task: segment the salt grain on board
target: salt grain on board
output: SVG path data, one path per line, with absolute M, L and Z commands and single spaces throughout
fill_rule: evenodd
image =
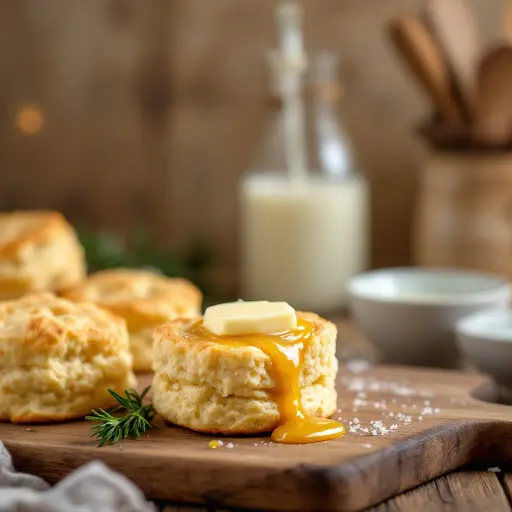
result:
M 349 360 L 346 365 L 347 368 L 349 372 L 354 373 L 360 373 L 366 370 L 371 366 L 369 362 L 365 360 L 360 359 L 357 359 L 353 360 Z

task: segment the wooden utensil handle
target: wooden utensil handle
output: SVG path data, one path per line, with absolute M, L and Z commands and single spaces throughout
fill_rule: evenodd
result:
M 408 17 L 395 20 L 389 24 L 389 36 L 398 53 L 406 64 L 433 104 L 436 110 L 444 120 L 450 123 L 459 123 L 462 118 L 455 99 L 451 93 L 449 79 L 442 57 L 424 24 L 414 17 Z

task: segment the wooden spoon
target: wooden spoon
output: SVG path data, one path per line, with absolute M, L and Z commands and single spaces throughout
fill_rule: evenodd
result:
M 479 141 L 488 143 L 495 146 L 509 144 L 512 134 L 512 96 L 511 92 L 512 82 L 512 46 L 504 44 L 489 51 L 482 60 L 478 68 L 478 91 L 477 116 L 475 128 L 475 136 Z
M 454 85 L 463 109 L 470 119 L 474 119 L 476 104 L 476 70 L 480 56 L 482 46 L 480 33 L 473 14 L 463 0 L 427 0 L 425 7 L 425 18 L 433 34 L 441 47 L 453 75 Z
M 512 44 L 512 0 L 506 0 L 501 14 L 501 34 L 503 39 L 508 42 Z
M 438 47 L 425 26 L 420 20 L 413 16 L 407 16 L 393 20 L 389 26 L 389 33 L 392 42 L 436 108 L 443 120 L 450 123 L 460 122 L 462 118 L 455 99 L 452 94 L 449 74 L 441 53 Z

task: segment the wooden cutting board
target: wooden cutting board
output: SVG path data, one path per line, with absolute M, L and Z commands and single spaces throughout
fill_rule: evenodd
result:
M 339 371 L 339 417 L 343 418 L 349 431 L 343 439 L 310 445 L 280 445 L 271 443 L 267 437 L 249 438 L 226 438 L 222 447 L 211 449 L 207 446 L 212 437 L 160 423 L 139 441 L 125 441 L 113 446 L 98 448 L 90 437 L 90 423 L 83 421 L 42 426 L 19 426 L 0 423 L 0 438 L 11 452 L 17 469 L 36 474 L 51 482 L 56 482 L 74 469 L 93 459 L 100 459 L 135 482 L 149 498 L 235 507 L 280 510 L 359 510 L 425 482 L 471 461 L 482 460 L 492 465 L 504 460 L 512 460 L 512 407 L 485 402 L 475 397 L 491 397 L 492 388 L 485 377 L 463 373 L 384 366 L 369 368 L 352 364 Z M 143 387 L 152 377 L 144 375 L 140 383 Z

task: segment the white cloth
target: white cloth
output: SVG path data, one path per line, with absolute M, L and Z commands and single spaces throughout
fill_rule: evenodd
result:
M 90 462 L 75 471 L 53 487 L 37 476 L 17 472 L 13 465 L 11 455 L 0 441 L 0 512 L 154 512 L 156 509 L 154 505 L 146 501 L 143 494 L 133 483 L 123 476 L 111 470 L 103 463 L 99 461 Z

